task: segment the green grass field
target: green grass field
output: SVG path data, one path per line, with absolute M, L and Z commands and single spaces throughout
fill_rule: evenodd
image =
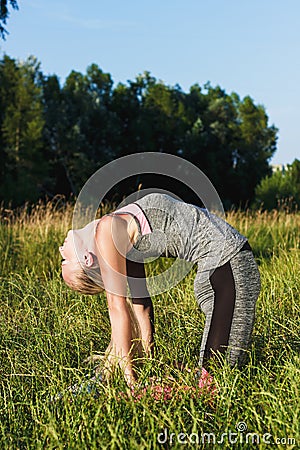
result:
M 300 448 L 299 415 L 300 382 L 299 291 L 300 253 L 299 245 L 300 213 L 276 212 L 237 212 L 227 214 L 227 220 L 250 239 L 261 272 L 262 290 L 257 305 L 257 315 L 253 337 L 253 344 L 249 351 L 249 362 L 242 370 L 232 369 L 225 365 L 215 368 L 215 378 L 219 393 L 212 399 L 209 394 L 194 398 L 187 392 L 168 401 L 156 401 L 149 395 L 138 401 L 118 395 L 127 388 L 119 373 L 107 386 L 99 387 L 99 397 L 83 393 L 74 398 L 69 393 L 59 401 L 51 403 L 51 397 L 70 385 L 80 381 L 91 370 L 83 361 L 94 352 L 103 352 L 110 341 L 110 327 L 105 295 L 87 296 L 74 293 L 64 284 L 60 274 L 60 259 L 58 248 L 71 225 L 72 207 L 64 207 L 58 202 L 54 205 L 37 205 L 29 215 L 24 209 L 17 214 L 6 210 L 1 210 L 0 243 L 1 252 L 0 267 L 0 348 L 1 354 L 0 449 L 84 449 L 227 448 Z M 193 292 L 194 268 L 181 283 L 168 292 L 153 298 L 156 322 L 156 356 L 140 370 L 140 381 L 145 382 L 150 376 L 163 377 L 172 375 L 178 384 L 195 385 L 192 373 L 173 369 L 172 362 L 177 359 L 193 369 L 197 364 L 204 318 L 197 305 Z M 102 214 L 110 206 L 103 205 Z M 155 261 L 150 269 L 156 270 Z

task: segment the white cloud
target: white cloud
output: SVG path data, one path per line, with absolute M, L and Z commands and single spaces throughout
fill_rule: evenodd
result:
M 121 31 L 132 30 L 133 28 L 137 28 L 137 24 L 138 23 L 124 20 L 96 19 L 98 18 L 85 18 L 74 16 L 74 15 L 67 6 L 66 4 L 52 2 L 50 7 L 43 2 L 38 2 L 35 0 L 30 0 L 27 2 L 27 6 L 41 11 L 39 13 L 46 17 L 52 21 L 58 21 L 68 23 L 78 28 L 82 28 L 92 30 L 100 30 Z
M 54 15 L 55 19 L 75 25 L 77 27 L 94 30 L 108 30 L 120 31 L 128 29 L 131 29 L 137 25 L 131 22 L 114 20 L 89 19 L 85 19 L 72 16 L 73 15 L 64 14 L 62 15 Z

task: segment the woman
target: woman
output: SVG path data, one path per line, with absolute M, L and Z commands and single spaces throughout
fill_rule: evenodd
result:
M 151 193 L 118 210 L 92 222 L 82 229 L 70 231 L 60 251 L 63 258 L 62 267 L 62 274 L 65 281 L 71 288 L 86 294 L 95 294 L 105 289 L 107 298 L 112 331 L 111 346 L 129 386 L 135 384 L 136 376 L 132 361 L 132 317 L 137 319 L 145 352 L 150 354 L 153 346 L 153 308 L 151 299 L 147 289 L 145 271 L 143 262 L 145 258 L 163 256 L 177 258 L 197 264 L 197 272 L 194 282 L 194 290 L 197 302 L 206 316 L 206 320 L 200 353 L 199 365 L 203 367 L 201 375 L 206 376 L 212 359 L 224 354 L 231 365 L 243 364 L 246 351 L 250 343 L 255 313 L 255 304 L 260 291 L 260 275 L 247 239 L 225 221 L 204 209 L 176 199 L 167 194 Z M 127 299 L 127 282 L 129 286 L 132 300 L 132 312 Z

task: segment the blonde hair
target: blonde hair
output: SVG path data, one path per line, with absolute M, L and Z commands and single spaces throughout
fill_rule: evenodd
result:
M 101 285 L 103 283 L 99 268 L 91 268 L 84 270 L 79 263 L 79 269 L 75 269 L 72 271 L 73 277 L 72 283 L 70 283 L 70 287 L 74 290 L 78 291 L 80 293 L 88 295 L 95 295 L 100 293 L 104 291 L 104 289 Z

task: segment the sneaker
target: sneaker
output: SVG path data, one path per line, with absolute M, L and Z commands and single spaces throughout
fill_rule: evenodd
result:
M 70 393 L 75 397 L 76 396 L 80 394 L 93 394 L 94 398 L 100 397 L 99 396 L 99 384 L 104 382 L 104 378 L 101 373 L 97 375 L 96 375 L 91 378 L 87 378 L 90 376 L 88 375 L 85 376 L 86 380 L 79 384 L 75 384 L 70 386 L 63 391 L 64 392 L 59 393 L 56 395 L 51 397 L 51 401 L 57 401 L 61 399 L 65 394 Z

